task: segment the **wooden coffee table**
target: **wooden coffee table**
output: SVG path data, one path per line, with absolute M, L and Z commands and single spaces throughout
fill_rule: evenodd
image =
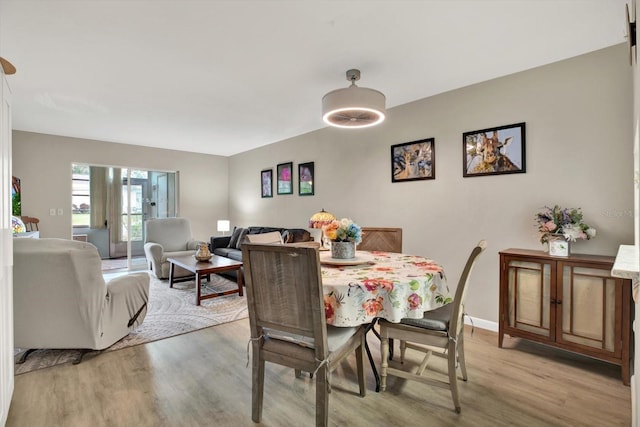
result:
M 209 261 L 198 261 L 192 256 L 184 256 L 166 259 L 170 263 L 169 284 L 172 289 L 173 283 L 179 281 L 184 281 L 183 277 L 177 280 L 174 278 L 175 264 L 195 274 L 196 288 L 196 305 L 199 306 L 201 301 L 207 299 L 237 293 L 241 296 L 243 296 L 242 262 L 219 256 L 213 255 Z M 203 295 L 201 293 L 201 280 L 204 275 L 209 281 L 210 275 L 226 271 L 237 270 L 237 279 L 238 289 L 231 290 Z M 191 280 L 190 276 L 187 280 Z

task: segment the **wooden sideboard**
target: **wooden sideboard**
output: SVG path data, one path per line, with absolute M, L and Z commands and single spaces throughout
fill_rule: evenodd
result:
M 499 348 L 503 346 L 504 334 L 535 341 L 616 364 L 621 366 L 623 384 L 628 385 L 630 379 L 631 313 L 631 280 L 612 277 L 611 270 L 616 258 L 607 256 L 574 254 L 564 257 L 553 257 L 542 251 L 519 249 L 507 249 L 500 252 Z

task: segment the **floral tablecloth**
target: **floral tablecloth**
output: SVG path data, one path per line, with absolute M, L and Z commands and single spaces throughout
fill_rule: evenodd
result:
M 431 310 L 451 301 L 443 269 L 435 261 L 419 256 L 382 252 L 358 252 L 357 255 L 370 257 L 370 263 L 354 266 L 342 266 L 322 265 L 322 275 L 325 311 L 327 324 L 338 326 L 355 326 L 371 322 L 377 316 L 392 322 L 399 322 L 403 318 L 421 318 L 424 311 Z

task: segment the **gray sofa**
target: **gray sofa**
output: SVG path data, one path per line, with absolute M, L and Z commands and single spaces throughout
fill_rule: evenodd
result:
M 231 236 L 213 236 L 210 238 L 209 249 L 213 254 L 242 262 L 242 255 L 241 244 L 245 241 L 244 237 L 248 234 L 259 234 L 268 233 L 276 231 L 281 233 L 283 243 L 294 243 L 310 241 L 314 240 L 308 230 L 299 228 L 264 227 L 260 226 L 253 226 L 245 228 L 235 227 Z M 233 271 L 223 274 L 236 280 L 236 271 Z

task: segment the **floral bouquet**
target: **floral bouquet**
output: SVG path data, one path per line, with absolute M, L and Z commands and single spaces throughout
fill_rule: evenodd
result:
M 362 236 L 361 227 L 356 224 L 350 219 L 346 218 L 343 218 L 339 220 L 334 220 L 322 227 L 325 236 L 332 241 L 337 242 L 354 242 L 357 244 L 361 242 Z
M 541 243 L 547 243 L 556 236 L 562 236 L 568 241 L 574 242 L 578 239 L 589 239 L 594 238 L 596 234 L 596 230 L 583 222 L 583 215 L 580 208 L 560 208 L 557 204 L 552 208 L 546 206 L 544 211 L 537 213 L 535 217 Z

